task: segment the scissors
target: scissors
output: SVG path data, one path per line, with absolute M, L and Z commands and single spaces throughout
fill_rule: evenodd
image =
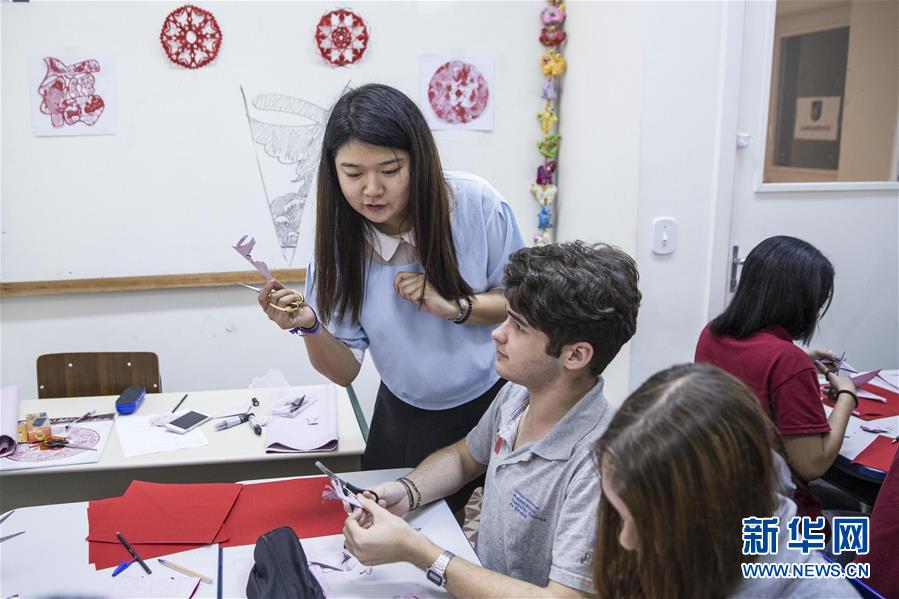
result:
M 0 543 L 1 543 L 25 533 L 27 531 L 22 531 L 15 533 L 1 537 L 0 538 Z M 4 522 L 10 516 L 16 511 L 12 510 L 5 515 L 0 519 L 0 523 Z
M 77 445 L 70 443 L 66 437 L 51 436 L 40 442 L 39 441 L 40 450 L 44 450 L 64 448 L 80 449 L 97 451 L 96 448 L 92 447 Z
M 377 503 L 379 500 L 379 496 L 374 491 L 360 488 L 342 479 L 327 468 L 320 461 L 316 461 L 315 466 L 332 480 L 332 482 L 340 487 L 344 493 L 350 492 L 354 494 L 361 494 L 367 491 L 369 493 L 373 496 Z
M 269 306 L 284 312 L 295 312 L 301 309 L 305 305 L 305 299 L 301 293 L 300 295 L 300 299 L 292 302 L 286 307 L 282 307 L 270 302 L 269 301 Z M 237 284 L 241 286 L 254 291 L 258 294 L 263 289 L 240 283 Z
M 226 418 L 236 416 L 241 416 L 249 414 L 253 407 L 259 407 L 261 402 L 255 397 L 251 397 L 251 406 L 244 411 L 239 413 L 217 416 L 214 418 Z

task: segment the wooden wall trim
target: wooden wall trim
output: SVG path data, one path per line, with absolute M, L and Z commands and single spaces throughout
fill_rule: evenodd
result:
M 0 282 L 0 297 L 47 295 L 168 289 L 225 286 L 243 283 L 260 286 L 265 282 L 258 271 L 244 271 L 240 272 L 198 273 L 171 275 L 161 275 L 62 280 L 14 282 L 15 283 Z M 283 283 L 305 283 L 306 269 L 281 269 L 272 271 L 274 277 Z

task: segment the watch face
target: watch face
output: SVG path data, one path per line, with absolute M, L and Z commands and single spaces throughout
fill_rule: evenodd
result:
M 426 577 L 433 583 L 439 586 L 443 586 L 443 580 L 441 576 L 436 572 L 429 569 L 426 573 Z

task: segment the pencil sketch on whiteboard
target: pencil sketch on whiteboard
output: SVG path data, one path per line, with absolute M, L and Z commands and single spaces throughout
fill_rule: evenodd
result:
M 310 101 L 283 94 L 267 93 L 257 95 L 252 98 L 252 107 L 259 111 L 266 111 L 266 121 L 252 117 L 245 93 L 242 86 L 241 91 L 252 138 L 263 189 L 277 237 L 285 260 L 291 265 L 297 248 L 303 216 L 318 164 L 325 127 L 330 114 L 330 109 L 323 108 Z M 259 151 L 260 145 L 265 151 Z

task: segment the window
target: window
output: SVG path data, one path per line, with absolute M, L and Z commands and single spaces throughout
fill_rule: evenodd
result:
M 810 0 L 783 0 L 777 5 L 765 176 L 765 182 L 863 181 L 896 181 L 899 152 L 896 131 L 899 108 L 899 3 L 895 0 L 838 2 Z

